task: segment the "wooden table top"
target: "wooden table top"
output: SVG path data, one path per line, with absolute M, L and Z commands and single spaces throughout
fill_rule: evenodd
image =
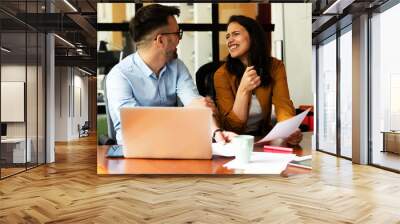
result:
M 97 173 L 100 174 L 206 174 L 210 175 L 221 174 L 242 174 L 238 171 L 233 169 L 228 169 L 222 166 L 234 158 L 234 157 L 213 156 L 211 160 L 195 160 L 187 159 L 189 160 L 167 159 L 143 159 L 121 158 L 106 158 L 107 151 L 110 146 L 97 146 Z M 294 153 L 299 156 L 311 155 L 311 146 L 307 138 L 307 136 L 300 145 L 294 149 Z M 295 167 L 289 165 L 281 175 L 284 176 L 290 176 L 292 175 L 311 172 L 312 170 Z M 261 151 L 261 147 L 256 147 L 254 151 Z

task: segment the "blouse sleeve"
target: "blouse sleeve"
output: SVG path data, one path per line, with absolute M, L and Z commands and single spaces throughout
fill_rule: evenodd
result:
M 284 65 L 281 61 L 276 60 L 273 63 L 273 67 L 272 71 L 274 72 L 273 76 L 274 78 L 273 85 L 273 89 L 272 102 L 275 107 L 275 111 L 277 118 L 278 122 L 288 119 L 295 116 L 295 109 L 292 101 L 290 97 L 287 80 L 286 73 Z
M 244 130 L 246 125 L 246 121 L 240 120 L 233 111 L 232 111 L 235 99 L 235 95 L 232 88 L 234 88 L 230 81 L 229 75 L 225 68 L 225 65 L 222 65 L 216 72 L 214 76 L 214 86 L 216 93 L 216 104 L 220 114 L 220 122 L 224 129 L 235 132 L 240 133 Z

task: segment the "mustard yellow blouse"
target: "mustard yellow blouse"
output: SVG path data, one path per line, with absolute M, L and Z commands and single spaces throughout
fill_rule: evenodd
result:
M 274 104 L 277 121 L 282 121 L 292 117 L 295 115 L 295 111 L 293 103 L 290 98 L 284 64 L 279 60 L 272 58 L 271 71 L 272 83 L 266 87 L 259 87 L 255 89 L 256 96 L 259 101 L 264 119 L 262 121 L 260 133 L 264 134 L 270 130 L 271 126 L 271 114 L 272 104 Z M 219 118 L 220 126 L 226 130 L 232 131 L 243 135 L 247 121 L 241 120 L 236 116 L 232 110 L 240 81 L 234 74 L 229 73 L 224 63 L 216 72 L 214 76 L 214 85 L 216 93 L 216 104 L 219 111 Z

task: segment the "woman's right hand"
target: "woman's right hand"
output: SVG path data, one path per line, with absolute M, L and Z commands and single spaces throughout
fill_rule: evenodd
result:
M 259 86 L 261 84 L 261 80 L 253 66 L 249 66 L 251 67 L 247 67 L 242 77 L 238 90 L 247 93 L 249 93 Z

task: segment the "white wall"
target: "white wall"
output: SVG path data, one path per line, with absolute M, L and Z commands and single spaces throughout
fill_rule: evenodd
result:
M 1 65 L 1 81 L 11 81 L 26 82 L 25 78 L 27 70 L 29 75 L 36 72 L 36 67 L 32 66 L 28 66 L 15 64 Z M 25 137 L 25 122 L 7 122 L 7 137 Z M 31 128 L 33 128 L 36 132 L 36 124 L 35 127 L 30 123 L 33 121 L 36 123 L 36 113 L 32 113 L 30 109 L 28 115 L 27 119 L 29 123 L 28 128 L 28 138 L 30 133 L 32 133 Z M 36 89 L 27 88 L 28 92 L 27 93 L 27 103 L 29 104 L 36 99 Z M 36 81 L 29 80 L 29 85 L 36 86 Z M 36 100 L 34 104 L 29 106 L 36 108 Z M 1 110 L 9 110 L 9 108 L 1 108 Z
M 2 65 L 1 68 L 1 80 L 4 81 L 18 81 L 25 82 L 26 69 L 25 65 L 11 64 L 7 65 Z M 25 137 L 25 122 L 7 122 L 7 136 L 10 137 Z M 9 108 L 1 108 L 1 110 L 6 110 Z
M 55 127 L 56 125 L 55 132 L 55 141 L 67 141 L 67 131 L 68 133 L 67 126 L 67 121 L 69 116 L 68 111 L 68 106 L 69 106 L 68 102 L 69 98 L 68 93 L 69 83 L 69 78 L 68 74 L 69 69 L 66 67 L 56 67 L 55 70 Z
M 37 154 L 38 153 L 39 163 L 44 163 L 44 127 L 45 123 L 44 112 L 44 94 L 45 90 L 43 88 L 44 84 L 43 79 L 42 66 L 33 66 L 29 65 L 27 66 L 19 64 L 4 64 L 1 66 L 2 82 L 24 82 L 26 87 L 26 106 L 25 105 L 25 100 L 23 99 L 22 107 L 18 108 L 2 107 L 1 109 L 3 113 L 16 113 L 12 110 L 19 110 L 23 117 L 26 111 L 26 121 L 16 122 L 7 122 L 7 137 L 12 138 L 24 138 L 26 135 L 31 145 L 29 146 L 31 150 L 32 160 L 36 162 Z M 24 90 L 19 90 L 20 94 L 24 95 Z M 5 89 L 2 90 L 2 94 L 8 94 L 3 92 Z M 2 97 L 9 97 L 6 95 L 2 95 Z
M 309 105 L 313 105 L 312 80 L 312 40 L 311 3 L 289 3 L 287 4 L 275 3 L 271 5 L 272 16 L 271 17 L 272 23 L 275 24 L 275 30 L 272 34 L 272 56 L 279 56 L 278 48 L 276 45 L 279 41 L 283 40 L 283 45 L 284 55 L 283 59 L 285 66 L 288 79 L 288 83 L 291 97 L 296 107 L 306 104 Z
M 55 141 L 67 141 L 79 138 L 78 137 L 78 124 L 82 126 L 88 119 L 88 78 L 81 72 L 75 68 L 69 67 L 56 67 L 56 76 L 55 107 L 55 120 L 56 130 Z

